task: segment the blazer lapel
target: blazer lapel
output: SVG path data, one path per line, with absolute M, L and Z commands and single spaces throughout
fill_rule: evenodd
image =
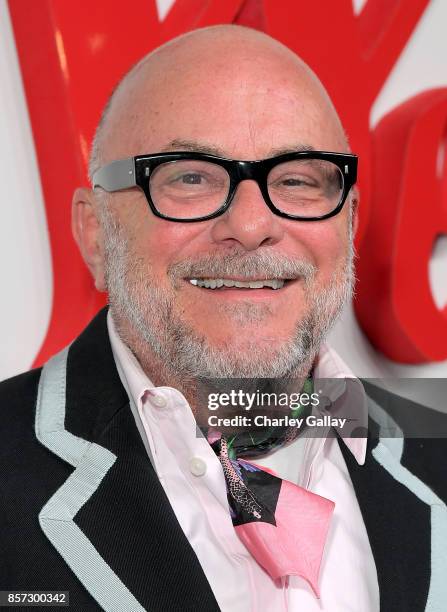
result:
M 368 533 L 377 569 L 380 593 L 381 608 L 383 612 L 398 610 L 435 611 L 444 609 L 447 594 L 445 578 L 447 570 L 447 556 L 445 550 L 447 539 L 447 509 L 444 502 L 433 489 L 431 479 L 422 480 L 405 466 L 410 449 L 422 448 L 421 440 L 404 440 L 398 425 L 370 397 L 370 422 L 368 444 L 365 464 L 361 467 L 354 461 L 344 444 L 340 445 L 351 476 Z M 381 437 L 381 431 L 389 431 L 390 426 L 398 435 L 389 438 Z M 422 454 L 416 462 L 422 466 L 427 463 Z M 435 472 L 439 472 L 439 464 L 430 463 Z M 436 444 L 437 440 L 429 440 L 427 445 Z M 443 446 L 445 453 L 445 440 Z
M 194 552 L 181 529 L 148 457 L 129 406 L 128 398 L 122 386 L 114 363 L 106 328 L 105 311 L 102 311 L 75 343 L 51 360 L 43 370 L 39 390 L 36 414 L 36 436 L 49 450 L 74 467 L 74 471 L 42 508 L 39 519 L 43 531 L 84 586 L 104 610 L 134 611 L 174 609 L 211 611 L 220 609 Z

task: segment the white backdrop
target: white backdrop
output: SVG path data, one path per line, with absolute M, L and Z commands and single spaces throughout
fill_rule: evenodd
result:
M 6 0 L 0 0 L 0 174 L 1 196 L 0 255 L 2 293 L 0 303 L 0 380 L 28 369 L 33 361 L 44 338 L 49 321 L 52 296 L 52 282 L 51 261 L 42 193 L 28 114 L 7 4 Z M 447 2 L 443 0 L 432 0 L 375 103 L 371 113 L 371 125 L 375 125 L 383 115 L 408 98 L 428 88 L 447 86 Z M 447 362 L 417 366 L 407 366 L 391 362 L 374 350 L 359 328 L 349 304 L 331 336 L 330 342 L 358 375 L 366 377 L 447 377 Z M 433 255 L 429 271 L 434 297 L 439 307 L 447 303 L 447 237 L 439 241 Z M 165 17 L 174 0 L 157 0 L 160 18 Z M 364 0 L 353 0 L 355 11 L 360 11 Z M 61 202 L 69 214 L 70 202 Z

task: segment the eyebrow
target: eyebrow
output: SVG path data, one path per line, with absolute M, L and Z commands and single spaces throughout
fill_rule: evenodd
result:
M 221 157 L 229 157 L 221 148 L 191 140 L 179 139 L 174 139 L 167 144 L 163 149 L 163 151 L 188 151 L 213 155 Z M 269 157 L 274 157 L 288 153 L 308 151 L 315 151 L 315 149 L 312 145 L 303 143 L 297 143 L 286 147 L 274 148 L 269 152 Z
M 296 152 L 315 151 L 316 149 L 312 145 L 303 143 L 297 143 L 297 144 L 285 147 L 277 148 L 272 149 L 271 154 L 273 156 L 277 156 L 290 153 Z

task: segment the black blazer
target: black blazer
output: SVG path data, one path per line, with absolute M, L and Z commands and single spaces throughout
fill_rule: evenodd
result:
M 113 612 L 170 611 L 210 612 L 220 610 L 207 579 L 176 518 L 152 466 L 130 410 L 128 397 L 119 379 L 108 338 L 104 308 L 74 343 L 57 357 L 38 392 L 41 369 L 30 371 L 0 384 L 0 505 L 0 590 L 70 591 L 70 610 L 86 612 L 104 609 Z M 360 467 L 341 443 L 370 539 L 378 573 L 382 612 L 447 611 L 447 444 L 445 439 L 430 440 L 408 439 L 405 443 L 380 441 L 377 424 L 371 421 L 366 464 Z

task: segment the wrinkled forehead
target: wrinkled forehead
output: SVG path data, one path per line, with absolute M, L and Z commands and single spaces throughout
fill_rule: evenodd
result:
M 257 159 L 270 156 L 276 150 L 291 148 L 295 142 L 321 150 L 347 151 L 345 136 L 336 112 L 322 85 L 306 65 L 281 45 L 263 41 L 214 41 L 199 39 L 170 47 L 146 59 L 123 81 L 116 94 L 105 122 L 101 148 L 104 162 L 132 155 L 168 150 L 178 141 L 196 142 L 227 156 L 243 159 Z

